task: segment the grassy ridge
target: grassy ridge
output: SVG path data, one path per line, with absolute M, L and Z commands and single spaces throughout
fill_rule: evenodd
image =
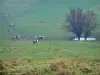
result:
M 3 13 L 7 15 L 7 14 L 11 15 L 6 18 L 9 19 L 9 22 L 7 22 L 6 26 L 4 26 L 4 23 L 1 22 L 0 24 L 1 31 L 4 31 L 2 30 L 1 29 L 8 26 L 7 25 L 9 25 L 9 23 L 13 22 L 16 24 L 16 33 L 22 35 L 43 35 L 48 37 L 52 36 L 50 37 L 62 37 L 66 35 L 67 37 L 67 32 L 66 32 L 62 30 L 61 29 L 62 26 L 65 19 L 66 14 L 69 10 L 70 8 L 75 7 L 84 8 L 82 9 L 94 8 L 100 4 L 100 0 L 83 0 L 85 1 L 76 0 L 76 2 L 75 2 L 72 0 L 68 1 L 64 0 L 59 1 L 57 0 L 49 0 L 51 1 L 44 0 L 40 1 L 42 0 L 28 0 L 30 1 L 24 0 L 19 1 L 21 0 L 14 1 L 16 0 L 4 0 L 6 1 L 0 0 L 1 2 L 0 14 L 4 14 Z M 40 23 L 41 21 L 42 19 L 44 22 L 45 23 Z M 100 12 L 96 10 L 98 13 L 99 14 Z M 4 22 L 6 23 L 5 19 Z

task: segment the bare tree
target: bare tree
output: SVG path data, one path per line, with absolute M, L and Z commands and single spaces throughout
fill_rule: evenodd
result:
M 91 33 L 91 32 L 96 26 L 97 21 L 96 16 L 96 14 L 92 11 L 89 10 L 85 12 L 81 9 L 79 8 L 74 8 L 70 10 L 69 14 L 67 14 L 67 21 L 68 23 L 67 28 L 77 36 L 78 40 L 80 40 L 81 35 L 84 34 L 84 37 L 86 41 L 87 37 L 89 37 Z
M 91 33 L 91 31 L 95 28 L 97 23 L 96 14 L 92 11 L 88 10 L 85 14 L 85 19 L 84 32 L 84 37 L 86 41 L 87 37 L 89 37 Z
M 68 27 L 71 31 L 72 32 L 77 36 L 78 40 L 80 40 L 80 38 L 84 30 L 85 19 L 85 15 L 82 9 L 78 8 L 73 8 L 73 10 L 72 8 L 67 16 L 67 22 L 69 23 L 68 26 Z

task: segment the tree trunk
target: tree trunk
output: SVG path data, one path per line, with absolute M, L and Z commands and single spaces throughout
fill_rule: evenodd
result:
M 85 37 L 85 40 L 87 40 L 87 37 Z
M 80 42 L 80 38 L 82 36 L 79 34 L 77 34 L 77 37 Z
M 90 33 L 90 31 L 86 32 L 85 31 L 84 37 L 86 41 L 88 37 L 89 37 Z
M 80 41 L 80 37 L 78 37 L 79 42 Z

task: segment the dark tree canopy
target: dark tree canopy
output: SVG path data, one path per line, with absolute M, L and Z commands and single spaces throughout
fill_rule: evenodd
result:
M 93 11 L 88 10 L 85 15 L 85 19 L 84 32 L 84 37 L 86 41 L 87 37 L 89 37 L 91 33 L 91 32 L 96 26 L 97 22 L 96 15 Z
M 82 9 L 78 8 L 74 8 L 70 10 L 69 14 L 67 14 L 67 20 L 68 24 L 67 28 L 77 36 L 78 40 L 80 40 L 81 35 L 84 33 L 85 40 L 90 34 L 92 29 L 93 30 L 94 29 L 96 25 L 94 24 L 96 24 L 96 20 L 95 13 L 92 11 L 88 11 L 85 13 Z
M 67 16 L 67 20 L 69 23 L 69 29 L 78 37 L 79 41 L 82 34 L 84 29 L 83 29 L 85 22 L 84 18 L 85 19 L 84 13 L 82 9 L 78 8 L 77 9 L 73 8 L 74 9 L 71 9 L 69 14 Z

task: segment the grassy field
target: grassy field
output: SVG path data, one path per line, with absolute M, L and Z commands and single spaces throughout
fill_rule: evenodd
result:
M 94 41 L 67 41 L 63 39 L 67 38 L 65 39 L 70 39 L 72 35 L 72 34 L 63 28 L 64 23 L 65 25 L 66 15 L 70 9 L 71 8 L 82 8 L 85 10 L 92 9 L 96 13 L 98 18 L 98 22 L 99 22 L 100 18 L 100 0 L 75 0 L 77 1 L 69 0 L 0 0 L 0 40 L 6 40 L 10 37 L 17 35 L 26 36 L 44 35 L 47 39 L 52 39 L 54 40 L 49 40 L 39 41 L 39 43 L 33 44 L 32 41 L 25 41 L 21 40 L 17 41 L 8 41 L 2 42 L 0 41 L 0 75 L 100 75 L 100 42 Z M 13 35 L 11 36 L 8 35 L 6 30 L 11 29 Z M 14 28 L 9 27 L 9 23 L 10 24 L 13 23 L 17 26 Z M 99 23 L 97 28 L 96 31 L 99 31 L 100 28 Z
M 0 49 L 0 59 L 6 59 L 10 56 L 15 57 L 35 59 L 53 59 L 54 57 L 58 57 L 60 56 L 65 58 L 68 57 L 72 57 L 76 58 L 74 57 L 87 58 L 95 58 L 95 59 L 100 57 L 100 42 L 91 42 L 93 41 L 89 42 L 87 40 L 87 42 L 71 41 L 40 41 L 39 43 L 35 44 L 32 43 L 32 41 L 13 41 L 13 42 L 8 45 L 9 44 L 5 44 L 2 46 L 1 44 Z
M 47 37 L 54 38 L 62 38 L 66 36 L 69 36 L 67 31 L 63 30 L 61 30 L 62 27 L 65 22 L 66 18 L 66 14 L 69 12 L 70 8 L 78 8 L 76 7 L 81 8 L 85 9 L 83 10 L 93 9 L 97 14 L 98 18 L 100 18 L 100 10 L 99 12 L 100 6 L 100 0 L 87 0 L 79 1 L 81 0 L 76 0 L 76 2 L 72 0 L 49 0 L 51 1 L 47 0 L 27 0 L 29 1 L 25 0 L 0 0 L 0 31 L 1 35 L 0 37 L 4 35 L 5 36 L 7 36 L 5 32 L 6 32 L 4 28 L 11 29 L 13 34 L 15 34 L 13 35 L 19 34 L 23 36 L 24 35 L 33 35 L 31 36 L 38 35 L 43 35 Z M 16 29 L 14 30 L 10 28 L 9 27 L 8 25 L 12 23 L 12 22 L 16 25 Z M 41 23 L 41 21 L 42 20 L 45 22 Z M 3 32 L 4 34 L 1 33 Z M 8 15 L 10 16 L 7 16 Z
M 26 75 L 100 75 L 100 42 L 92 41 L 74 41 L 58 40 L 60 41 L 54 40 L 48 41 L 44 40 L 46 41 L 40 41 L 39 43 L 33 44 L 32 41 L 15 41 L 9 42 L 5 44 L 0 44 L 0 59 L 1 59 L 0 63 L 3 67 L 3 73 L 7 72 L 8 74 L 5 75 L 23 75 L 24 72 L 25 74 Z M 1 71 L 0 73 L 2 73 Z

